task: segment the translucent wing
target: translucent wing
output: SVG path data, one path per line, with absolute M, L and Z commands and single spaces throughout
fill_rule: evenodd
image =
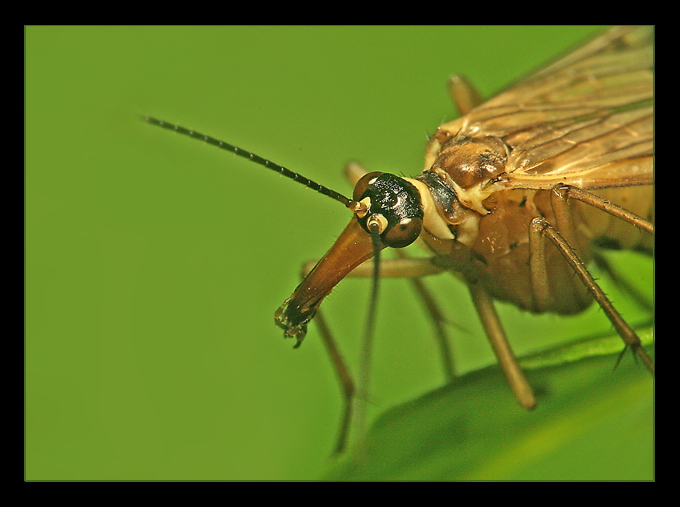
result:
M 512 187 L 547 188 L 559 182 L 575 184 L 584 188 L 625 184 L 647 183 L 652 181 L 653 127 L 653 47 L 654 27 L 616 27 L 597 37 L 575 51 L 512 86 L 473 110 L 461 120 L 462 124 L 459 134 L 474 136 L 491 135 L 501 137 L 513 149 L 506 168 Z

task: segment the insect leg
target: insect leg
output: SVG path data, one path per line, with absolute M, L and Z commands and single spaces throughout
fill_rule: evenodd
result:
M 428 258 L 410 258 L 400 249 L 394 249 L 395 254 L 400 258 L 381 261 L 381 277 L 408 277 L 419 298 L 422 302 L 434 328 L 436 340 L 440 350 L 445 378 L 450 381 L 456 376 L 448 337 L 445 326 L 446 318 L 435 298 L 422 279 L 424 276 L 441 273 L 445 269 L 435 266 Z M 371 277 L 372 261 L 368 260 L 349 275 L 353 277 Z
M 509 385 L 518 402 L 523 406 L 530 409 L 535 406 L 536 400 L 532 388 L 521 369 L 508 341 L 495 308 L 492 296 L 477 283 L 470 283 L 469 287 L 473 302 L 494 352 L 505 375 Z
M 635 214 L 588 191 L 569 185 L 556 185 L 553 189 L 553 198 L 551 198 L 552 207 L 560 206 L 560 202 L 568 203 L 569 198 L 578 200 L 603 211 L 611 215 L 627 222 L 650 234 L 654 234 L 654 227 L 652 223 Z M 558 222 L 558 228 L 562 231 L 561 225 Z
M 434 328 L 436 340 L 440 350 L 440 356 L 442 360 L 442 365 L 446 379 L 451 380 L 456 376 L 451 348 L 446 329 L 444 325 L 446 321 L 445 317 L 433 295 L 420 277 L 415 276 L 411 276 L 410 279 L 411 284 L 421 300 Z M 400 249 L 394 249 L 397 256 L 402 259 L 408 259 L 404 251 Z
M 353 186 L 368 172 L 362 165 L 356 162 L 350 162 L 345 165 L 344 172 L 345 176 L 348 180 Z
M 338 348 L 320 309 L 315 316 L 315 320 L 337 375 L 343 393 L 344 405 L 341 421 L 336 444 L 334 450 L 334 454 L 338 455 L 343 452 L 348 441 L 350 426 L 352 420 L 353 406 L 355 391 L 354 383 L 348 368 Z
M 593 252 L 593 259 L 598 268 L 605 272 L 610 279 L 635 302 L 643 309 L 651 313 L 653 310 L 653 303 L 624 277 L 622 277 L 618 271 L 614 269 L 606 258 L 600 252 Z
M 530 262 L 531 287 L 535 310 L 540 311 L 550 307 L 551 301 L 551 295 L 549 287 L 549 279 L 546 260 L 544 240 L 539 230 L 530 227 L 529 234 Z
M 483 101 L 480 95 L 471 83 L 463 75 L 454 75 L 449 78 L 448 86 L 451 97 L 461 116 L 465 115 L 475 107 L 483 102 Z
M 429 275 L 437 274 L 446 270 L 432 263 L 429 258 L 411 258 L 403 257 L 401 258 L 380 260 L 381 278 L 417 278 Z M 373 268 L 373 260 L 369 259 L 354 269 L 347 277 L 361 278 L 372 277 Z M 312 262 L 305 264 L 305 269 L 313 267 L 315 263 Z M 396 248 L 394 252 L 399 252 Z
M 530 235 L 535 237 L 536 244 L 540 245 L 541 238 L 547 238 L 554 244 L 593 296 L 605 313 L 625 343 L 643 362 L 652 373 L 654 369 L 652 361 L 634 330 L 626 323 L 586 268 L 581 260 L 565 239 L 561 236 L 559 232 L 542 217 L 536 217 L 531 221 Z
M 455 377 L 453 361 L 445 326 L 446 319 L 434 297 L 421 278 L 425 276 L 441 273 L 444 269 L 436 266 L 427 258 L 407 258 L 402 250 L 395 249 L 394 252 L 401 258 L 381 260 L 380 270 L 381 277 L 392 278 L 409 278 L 411 283 L 423 304 L 429 316 L 434 327 L 436 340 L 440 349 L 445 377 L 450 380 Z M 373 272 L 373 260 L 368 260 L 353 270 L 347 277 L 362 278 L 372 277 Z M 303 273 L 310 270 L 315 266 L 314 262 L 305 263 Z

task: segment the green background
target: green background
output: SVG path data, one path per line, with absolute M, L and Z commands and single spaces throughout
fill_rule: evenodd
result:
M 273 324 L 273 312 L 295 287 L 301 262 L 321 257 L 350 217 L 341 205 L 240 158 L 140 122 L 136 115 L 147 114 L 209 134 L 250 150 L 342 192 L 351 192 L 340 171 L 347 160 L 358 159 L 370 169 L 413 175 L 421 171 L 425 140 L 438 124 L 456 117 L 444 85 L 450 73 L 465 73 L 486 97 L 596 31 L 595 27 L 26 27 L 25 31 L 25 234 L 26 259 L 25 476 L 27 480 L 314 480 L 325 473 L 342 406 L 335 377 L 314 326 L 298 351 Z M 371 404 L 373 415 L 442 385 L 442 373 L 429 326 L 407 282 L 392 279 L 383 283 L 379 310 Z M 611 328 L 596 307 L 577 318 L 527 315 L 501 305 L 508 333 L 519 354 Z M 494 362 L 464 287 L 447 275 L 430 281 L 451 320 L 459 370 L 466 371 Z M 368 293 L 366 280 L 345 280 L 325 303 L 326 315 L 354 371 Z M 631 275 L 650 292 L 651 261 L 632 258 L 644 271 Z M 614 301 L 634 320 L 635 307 L 621 296 Z

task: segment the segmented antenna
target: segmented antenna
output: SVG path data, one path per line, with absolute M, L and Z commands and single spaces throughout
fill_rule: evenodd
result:
M 276 172 L 318 192 L 334 199 L 349 207 L 353 205 L 354 201 L 335 191 L 284 167 L 268 160 L 253 153 L 212 137 L 194 131 L 178 125 L 170 123 L 148 116 L 142 116 L 141 118 L 148 123 L 170 130 L 207 143 L 242 157 Z

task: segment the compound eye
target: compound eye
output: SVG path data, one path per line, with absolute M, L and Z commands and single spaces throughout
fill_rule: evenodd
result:
M 361 177 L 354 187 L 353 194 L 353 200 L 359 201 L 363 198 L 366 191 L 370 184 L 378 177 L 384 173 L 375 171 L 374 172 L 370 172 Z
M 417 217 L 413 217 L 409 218 L 404 218 L 393 226 L 389 228 L 383 233 L 382 238 L 385 244 L 390 247 L 397 248 L 401 248 L 409 245 L 415 241 L 420 234 L 422 227 L 422 219 Z

